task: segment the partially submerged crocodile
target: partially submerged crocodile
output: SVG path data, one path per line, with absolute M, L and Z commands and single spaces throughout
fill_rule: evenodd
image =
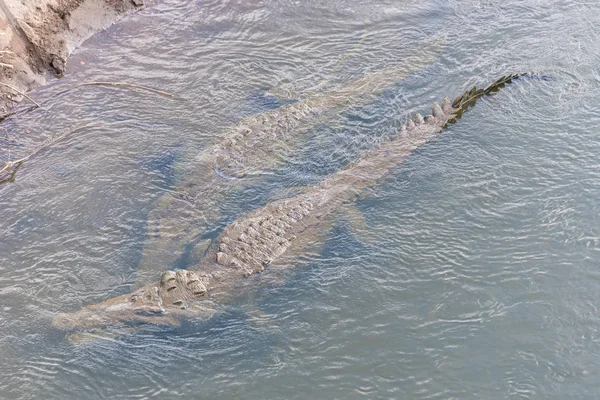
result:
M 236 187 L 252 182 L 250 178 L 272 170 L 287 153 L 295 151 L 305 138 L 306 129 L 319 121 L 319 117 L 331 112 L 366 102 L 376 94 L 429 65 L 439 57 L 443 48 L 444 39 L 436 35 L 420 43 L 418 51 L 403 60 L 401 64 L 368 73 L 356 80 L 345 84 L 336 89 L 313 96 L 243 120 L 227 132 L 221 140 L 203 151 L 189 164 L 176 189 L 161 196 L 148 216 L 148 234 L 138 268 L 138 284 L 145 284 L 166 268 L 173 267 L 178 258 L 182 257 L 188 247 L 195 248 L 189 262 L 198 262 L 206 248 L 198 245 L 202 238 L 201 234 L 218 221 L 220 204 Z
M 418 114 L 401 127 L 398 135 L 364 154 L 358 159 L 297 196 L 276 201 L 243 215 L 224 229 L 195 270 L 164 271 L 159 281 L 145 286 L 131 293 L 116 297 L 95 305 L 90 305 L 77 312 L 57 315 L 52 322 L 55 327 L 66 330 L 87 330 L 111 326 L 149 323 L 176 326 L 182 318 L 199 317 L 210 317 L 223 305 L 236 299 L 242 287 L 255 284 L 250 276 L 263 270 L 290 265 L 288 258 L 314 241 L 325 228 L 332 223 L 336 210 L 353 201 L 361 191 L 372 186 L 392 168 L 400 163 L 416 149 L 440 133 L 447 124 L 453 123 L 482 96 L 495 92 L 520 75 L 511 75 L 500 79 L 485 89 L 474 88 L 457 97 L 452 103 L 445 97 L 441 107 L 435 102 L 431 114 L 424 118 Z

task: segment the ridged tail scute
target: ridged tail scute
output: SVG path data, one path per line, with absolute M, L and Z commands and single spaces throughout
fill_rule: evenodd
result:
M 501 89 L 515 80 L 525 76 L 529 76 L 529 74 L 512 74 L 514 75 L 503 76 L 484 89 L 480 89 L 475 86 L 471 89 L 464 92 L 462 96 L 458 95 L 451 105 L 455 110 L 456 116 L 447 122 L 449 124 L 453 124 L 462 117 L 463 113 L 476 104 L 477 100 L 485 96 L 489 96 L 493 95 Z

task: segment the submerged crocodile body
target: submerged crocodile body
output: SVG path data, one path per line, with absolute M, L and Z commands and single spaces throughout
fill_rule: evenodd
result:
M 252 177 L 272 170 L 284 157 L 297 149 L 306 138 L 305 130 L 319 121 L 319 117 L 336 110 L 358 105 L 372 99 L 374 95 L 433 63 L 441 53 L 444 43 L 442 37 L 434 36 L 421 43 L 417 52 L 398 65 L 369 73 L 336 89 L 313 96 L 243 120 L 226 133 L 222 139 L 202 152 L 189 164 L 176 189 L 161 196 L 148 216 L 148 233 L 138 268 L 138 284 L 145 284 L 166 268 L 173 267 L 178 258 L 185 254 L 186 248 L 192 247 L 196 250 L 189 258 L 191 263 L 197 262 L 206 248 L 199 244 L 202 234 L 218 222 L 221 203 L 239 186 L 253 183 Z
M 418 114 L 401 127 L 399 134 L 364 154 L 358 159 L 297 196 L 276 201 L 247 213 L 226 227 L 212 245 L 204 258 L 194 270 L 165 271 L 159 281 L 145 286 L 131 293 L 110 299 L 102 303 L 88 306 L 77 312 L 57 315 L 52 323 L 55 327 L 66 330 L 88 330 L 110 326 L 149 323 L 163 325 L 177 325 L 181 318 L 198 317 L 210 317 L 223 305 L 235 300 L 240 294 L 243 287 L 251 286 L 256 283 L 251 276 L 266 269 L 265 274 L 269 271 L 291 265 L 288 258 L 315 241 L 326 228 L 332 224 L 336 210 L 353 201 L 361 191 L 372 186 L 392 168 L 402 163 L 411 152 L 440 133 L 448 123 L 454 123 L 478 98 L 496 91 L 519 76 L 513 75 L 500 79 L 486 89 L 471 89 L 451 103 L 446 97 L 441 106 L 434 104 L 431 115 L 424 118 Z

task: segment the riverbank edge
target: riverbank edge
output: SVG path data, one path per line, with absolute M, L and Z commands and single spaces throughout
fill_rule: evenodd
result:
M 15 107 L 25 99 L 33 104 L 34 100 L 29 98 L 26 93 L 44 84 L 50 74 L 60 78 L 65 72 L 68 56 L 88 38 L 110 26 L 126 15 L 144 8 L 144 0 L 27 0 L 25 5 L 21 0 L 0 0 L 0 120 L 11 114 Z

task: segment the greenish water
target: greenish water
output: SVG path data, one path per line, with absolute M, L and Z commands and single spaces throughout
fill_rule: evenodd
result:
M 12 157 L 24 152 L 45 138 L 85 124 L 95 124 L 66 138 L 22 165 L 15 183 L 0 185 L 0 399 L 142 399 L 146 398 L 281 399 L 488 399 L 511 398 L 554 399 L 596 399 L 600 373 L 600 200 L 600 73 L 600 4 L 570 1 L 378 1 L 365 4 L 348 0 L 279 2 L 218 1 L 185 3 L 168 0 L 155 3 L 85 43 L 69 60 L 68 75 L 31 94 L 52 108 L 45 112 L 38 110 L 2 123 L 12 139 Z M 331 229 L 319 251 L 303 258 L 284 285 L 263 287 L 247 301 L 263 315 L 258 321 L 237 305 L 206 323 L 188 323 L 176 329 L 154 328 L 131 335 L 75 347 L 49 325 L 53 316 L 130 291 L 146 235 L 146 220 L 156 198 L 175 187 L 189 160 L 240 119 L 355 79 L 368 72 L 399 64 L 416 50 L 418 42 L 438 32 L 446 36 L 446 46 L 439 60 L 359 107 L 317 122 L 303 145 L 275 173 L 224 200 L 216 233 L 244 212 L 281 196 L 290 188 L 315 183 L 392 134 L 409 113 L 429 111 L 431 104 L 475 84 L 484 85 L 507 73 L 533 72 L 553 79 L 523 81 L 479 104 L 438 138 L 420 149 L 357 203 L 369 228 L 358 232 L 342 221 Z M 178 94 L 174 100 L 139 91 L 94 87 L 62 92 L 84 81 L 129 81 Z

